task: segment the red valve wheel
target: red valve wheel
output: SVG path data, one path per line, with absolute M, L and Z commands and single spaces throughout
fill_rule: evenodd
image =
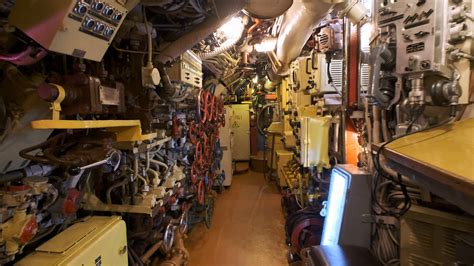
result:
M 191 168 L 191 178 L 192 184 L 196 184 L 198 180 L 198 171 L 197 167 L 198 168 L 197 164 L 193 163 L 192 167 Z
M 188 136 L 189 140 L 192 144 L 196 144 L 197 138 L 197 126 L 195 122 L 196 121 L 191 121 L 189 125 L 188 132 Z
M 201 179 L 198 184 L 197 191 L 197 197 L 198 203 L 202 205 L 204 204 L 205 188 L 204 183 L 204 179 Z
M 209 178 L 208 181 L 207 186 L 207 190 L 209 193 L 212 189 L 214 181 L 213 182 L 214 178 Z
M 201 166 L 203 161 L 203 146 L 199 140 L 196 144 L 195 153 L 195 163 L 199 166 Z
M 215 120 L 214 110 L 215 104 L 215 97 L 212 93 L 208 93 L 208 100 L 207 104 L 208 108 L 208 114 L 207 121 L 210 122 Z
M 201 124 L 205 124 L 207 120 L 208 116 L 208 92 L 203 90 L 202 89 L 199 93 L 198 98 L 198 105 L 199 119 Z

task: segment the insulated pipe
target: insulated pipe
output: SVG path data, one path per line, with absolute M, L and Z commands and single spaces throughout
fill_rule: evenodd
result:
M 289 68 L 289 64 L 300 54 L 303 47 L 317 25 L 333 8 L 334 4 L 325 2 L 321 0 L 295 0 L 293 4 L 284 15 L 280 32 L 277 43 L 277 48 L 276 52 L 278 60 L 281 62 L 282 67 L 276 70 L 277 74 L 283 75 L 287 74 Z
M 293 4 L 284 15 L 277 43 L 277 57 L 282 66 L 273 70 L 280 75 L 287 75 L 289 64 L 298 57 L 302 49 L 313 32 L 313 30 L 321 20 L 334 10 L 338 11 L 342 10 L 343 15 L 347 17 L 352 23 L 358 23 L 364 18 L 366 11 L 359 1 L 337 0 L 295 0 Z
M 213 51 L 205 53 L 199 53 L 198 55 L 202 60 L 206 60 L 207 59 L 212 58 L 224 52 L 225 52 L 231 48 L 238 42 L 239 38 L 232 38 L 223 43 L 221 46 L 217 48 Z

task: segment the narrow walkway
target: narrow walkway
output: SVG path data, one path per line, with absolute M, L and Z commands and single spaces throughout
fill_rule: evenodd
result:
M 204 224 L 197 225 L 189 234 L 186 245 L 190 253 L 189 266 L 255 266 L 272 266 L 287 265 L 287 252 L 284 234 L 284 221 L 280 203 L 281 196 L 275 187 L 266 184 L 261 173 L 249 172 L 245 174 L 234 176 L 232 186 L 219 196 L 217 200 L 211 229 L 207 229 Z

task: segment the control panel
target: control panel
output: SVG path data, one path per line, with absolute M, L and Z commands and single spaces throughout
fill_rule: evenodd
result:
M 65 54 L 96 61 L 100 61 L 110 45 L 114 37 L 130 8 L 134 6 L 130 4 L 126 5 L 123 1 L 107 0 L 47 0 L 43 1 L 27 0 L 22 1 L 18 1 L 10 15 L 9 22 L 45 48 L 53 52 Z M 35 10 L 35 16 L 28 15 L 31 10 Z
M 410 91 L 409 100 L 411 104 L 419 104 L 428 103 L 441 106 L 463 104 L 468 104 L 469 96 L 471 63 L 474 58 L 472 42 L 473 20 L 472 0 L 378 0 L 375 5 L 376 9 L 375 17 L 378 30 L 378 45 L 374 46 L 371 53 L 373 57 L 372 64 L 374 68 L 372 92 L 374 96 L 384 108 L 400 100 L 400 88 L 405 86 L 401 79 L 406 79 L 411 85 L 407 87 Z M 394 82 L 398 84 L 396 90 Z
M 313 93 L 319 91 L 320 83 L 319 65 L 318 58 L 315 53 L 314 56 L 300 57 L 291 63 L 290 68 L 289 84 L 291 88 L 295 91 L 305 91 L 309 93 Z
M 382 4 L 378 11 L 378 25 L 382 34 L 390 34 L 394 29 L 396 33 L 397 57 L 397 66 L 396 71 L 401 74 L 429 71 L 442 71 L 442 67 L 446 65 L 446 58 L 444 54 L 446 42 L 446 29 L 447 19 L 444 15 L 444 9 L 447 8 L 447 1 L 429 1 L 412 0 L 408 1 L 382 1 Z

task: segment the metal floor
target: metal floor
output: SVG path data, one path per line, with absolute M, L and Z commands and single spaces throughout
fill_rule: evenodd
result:
M 186 246 L 190 253 L 189 266 L 196 266 L 222 266 L 233 265 L 244 266 L 248 265 L 271 266 L 287 265 L 287 249 L 285 245 L 284 228 L 284 220 L 280 203 L 281 195 L 273 185 L 267 185 L 261 173 L 250 172 L 234 176 L 232 186 L 217 198 L 212 226 L 210 230 L 203 224 L 196 225 L 188 235 Z

